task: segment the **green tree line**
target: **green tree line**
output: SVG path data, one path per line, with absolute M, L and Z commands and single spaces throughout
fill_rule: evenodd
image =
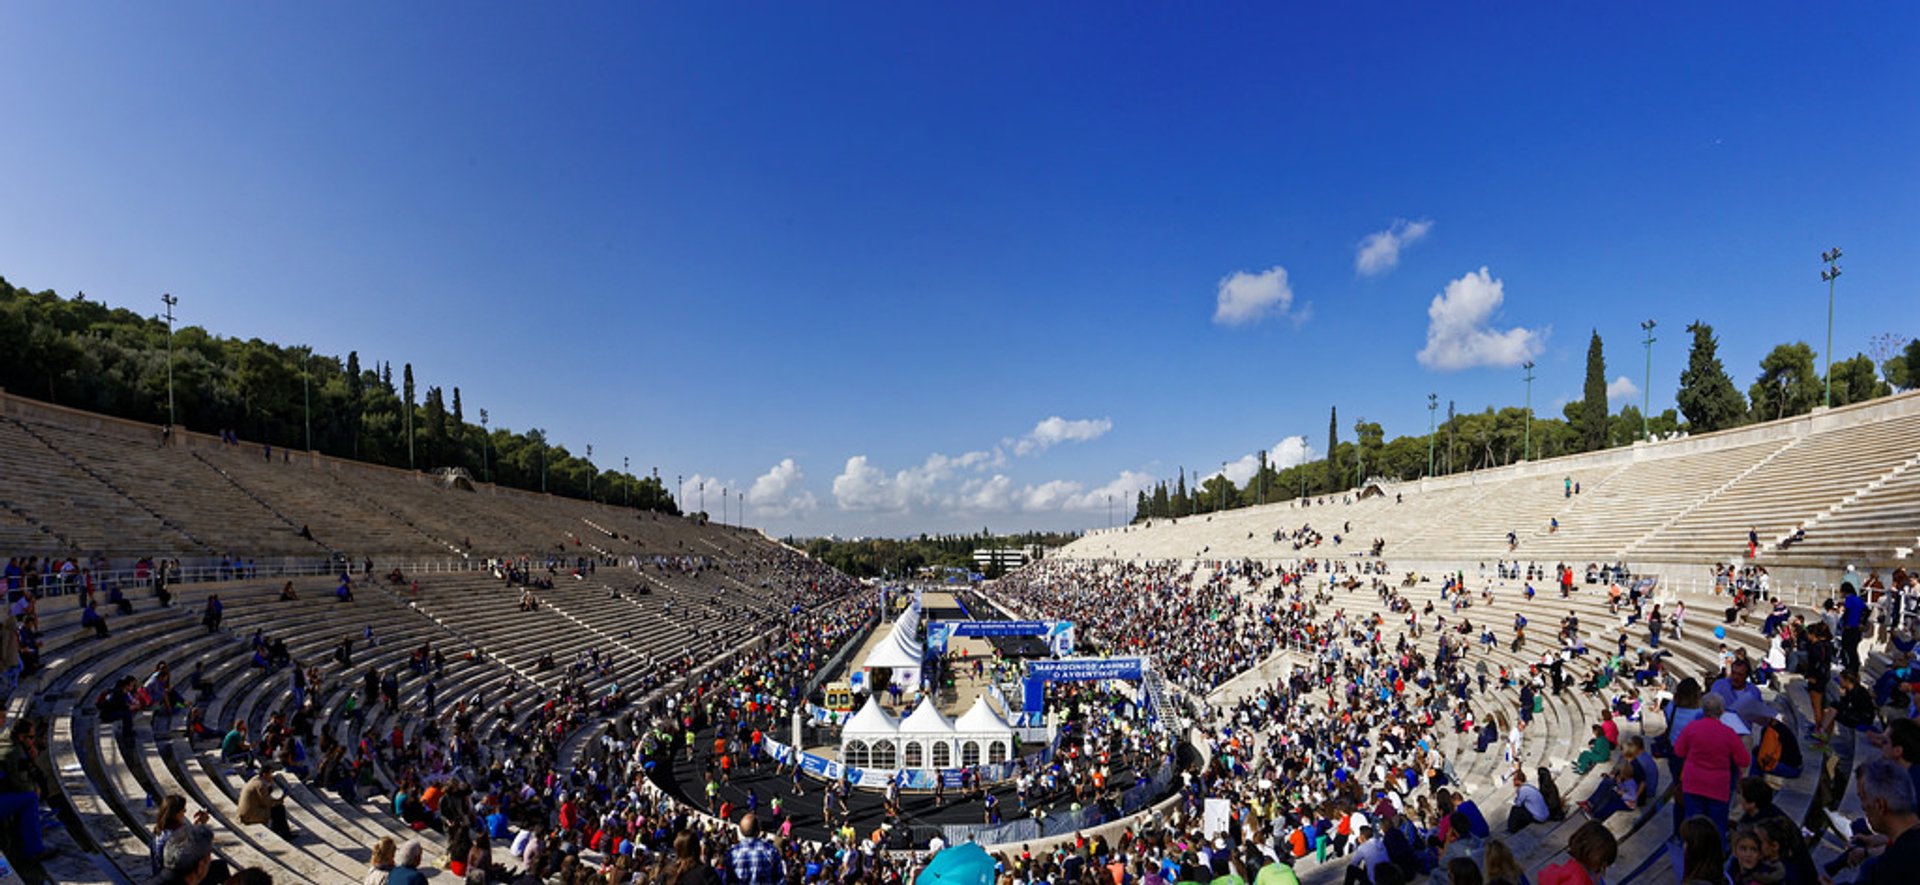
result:
M 1636 404 L 1610 410 L 1602 339 L 1595 330 L 1588 349 L 1582 398 L 1566 403 L 1559 416 L 1535 412 L 1529 428 L 1526 408 L 1513 406 L 1460 413 L 1452 402 L 1434 401 L 1435 429 L 1431 434 L 1405 435 L 1386 440 L 1381 426 L 1362 417 L 1346 427 L 1355 439 L 1342 442 L 1337 407 L 1330 411 L 1328 439 L 1320 459 L 1279 469 L 1262 450 L 1254 476 L 1237 485 L 1219 472 L 1206 473 L 1180 468 L 1175 478 L 1141 491 L 1136 498 L 1134 522 L 1179 517 L 1351 490 L 1372 478 L 1401 481 L 1507 465 L 1528 457 L 1540 459 L 1633 444 L 1647 434 L 1658 437 L 1680 431 L 1703 433 L 1805 414 L 1824 403 L 1828 389 L 1811 347 L 1803 341 L 1778 344 L 1759 363 L 1759 372 L 1743 395 L 1717 355 L 1718 341 L 1710 324 L 1695 322 L 1686 327 L 1691 340 L 1688 361 L 1680 375 L 1675 408 L 1644 419 Z M 1831 398 L 1836 407 L 1890 395 L 1892 389 L 1920 387 L 1920 341 L 1882 335 L 1876 342 L 1879 359 L 1863 354 L 1833 362 Z
M 197 325 L 174 329 L 171 342 L 172 408 L 176 425 L 209 434 L 230 430 L 244 440 L 297 450 L 308 448 L 321 453 L 394 467 L 427 470 L 463 468 L 474 478 L 516 488 L 678 514 L 678 505 L 659 478 L 597 468 L 589 459 L 550 442 L 538 427 L 519 432 L 489 425 L 485 408 L 470 417 L 459 387 L 417 386 L 411 363 L 402 364 L 397 379 L 392 362 L 363 362 L 356 351 L 340 357 L 310 352 L 310 348 L 213 335 Z M 33 292 L 0 279 L 0 327 L 9 343 L 7 358 L 0 361 L 0 386 L 17 395 L 133 420 L 163 424 L 169 421 L 169 341 L 167 321 L 88 300 L 83 293 L 64 299 L 52 291 Z

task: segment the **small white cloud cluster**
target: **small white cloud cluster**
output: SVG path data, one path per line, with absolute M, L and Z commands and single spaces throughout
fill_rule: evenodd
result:
M 1313 460 L 1316 456 L 1304 437 L 1296 435 L 1284 438 L 1267 450 L 1268 463 L 1276 472 Z M 1224 472 L 1227 478 L 1237 486 L 1242 485 L 1257 474 L 1259 463 L 1259 452 L 1253 452 L 1227 464 Z
M 1370 234 L 1362 240 L 1355 253 L 1355 271 L 1362 276 L 1377 276 L 1385 273 L 1398 266 L 1401 250 L 1424 238 L 1432 230 L 1433 222 L 1429 219 L 1411 221 L 1396 219 L 1387 229 Z
M 1640 394 L 1640 388 L 1625 375 L 1621 375 L 1608 384 L 1606 390 L 1606 396 L 1609 401 L 1631 400 Z
M 1499 329 L 1490 325 L 1504 301 L 1504 282 L 1491 277 L 1488 268 L 1484 267 L 1449 283 L 1443 292 L 1433 298 L 1428 309 L 1429 322 L 1425 347 L 1416 354 L 1420 364 L 1432 369 L 1452 371 L 1480 366 L 1510 367 L 1535 357 L 1542 349 L 1546 331 L 1518 327 Z
M 1086 442 L 1099 438 L 1112 429 L 1112 421 L 1106 418 L 1095 419 L 1067 420 L 1055 415 L 1038 422 L 1030 433 L 1020 439 L 1007 442 L 1017 456 L 1024 456 L 1040 453 L 1055 445 L 1066 442 Z
M 754 481 L 746 495 L 746 501 L 759 514 L 774 517 L 788 517 L 814 512 L 819 505 L 816 496 L 802 486 L 806 476 L 792 457 L 783 459 Z
M 1280 266 L 1275 266 L 1265 271 L 1255 274 L 1238 271 L 1221 280 L 1217 286 L 1214 322 L 1223 325 L 1244 325 L 1268 318 L 1287 315 L 1294 298 L 1286 269 Z

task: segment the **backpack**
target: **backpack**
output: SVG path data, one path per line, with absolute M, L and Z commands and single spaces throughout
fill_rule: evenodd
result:
M 1783 752 L 1782 742 L 1778 730 L 1779 726 L 1771 722 L 1762 729 L 1760 739 L 1754 753 L 1754 758 L 1761 772 L 1772 772 L 1780 762 Z
M 1549 811 L 1549 819 L 1556 822 L 1564 820 L 1566 815 L 1564 802 L 1559 790 L 1546 766 L 1541 766 L 1537 768 L 1538 785 Z

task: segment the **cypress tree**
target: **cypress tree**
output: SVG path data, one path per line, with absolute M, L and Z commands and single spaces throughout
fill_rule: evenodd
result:
M 1330 408 L 1330 416 L 1326 464 L 1327 491 L 1331 492 L 1340 488 L 1342 478 L 1337 456 L 1338 432 L 1337 406 Z
M 1607 385 L 1602 340 L 1595 329 L 1591 337 L 1587 360 L 1583 402 L 1580 411 L 1580 430 L 1586 451 L 1595 451 L 1605 447 L 1607 440 L 1608 406 L 1606 389 Z

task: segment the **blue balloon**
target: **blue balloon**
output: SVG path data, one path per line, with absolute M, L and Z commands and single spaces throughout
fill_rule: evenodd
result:
M 1725 626 L 1716 626 L 1714 629 L 1714 634 L 1716 639 L 1723 640 L 1726 638 L 1727 632 Z

